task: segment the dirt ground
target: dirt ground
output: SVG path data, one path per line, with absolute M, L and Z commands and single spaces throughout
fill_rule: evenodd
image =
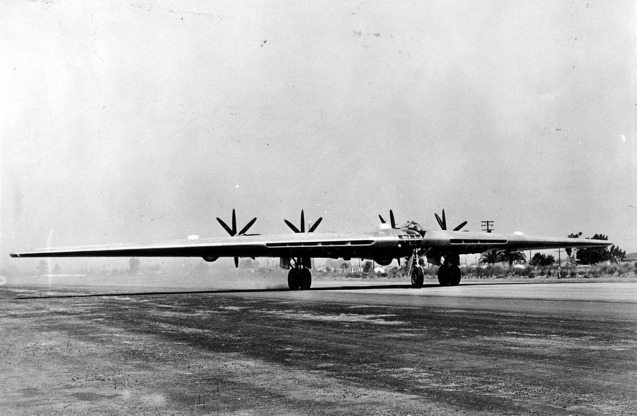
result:
M 121 293 L 113 296 L 51 297 L 93 293 L 97 289 L 54 287 L 5 287 L 0 288 L 0 414 L 59 415 L 109 414 L 236 414 L 245 415 L 326 414 L 431 415 L 482 414 L 555 414 L 560 415 L 637 414 L 637 326 L 633 319 L 601 317 L 555 316 L 554 310 L 533 314 L 490 310 L 487 298 L 482 309 L 462 309 L 462 301 L 451 297 L 449 307 L 407 306 L 374 303 L 374 297 L 392 297 L 390 292 L 369 294 L 369 302 L 314 301 L 311 292 L 294 298 L 279 290 L 273 298 L 251 296 L 251 292 L 138 295 Z M 635 308 L 634 302 L 613 306 Z

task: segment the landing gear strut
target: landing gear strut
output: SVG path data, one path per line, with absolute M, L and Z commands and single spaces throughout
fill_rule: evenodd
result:
M 415 250 L 409 261 L 408 267 L 409 273 L 411 277 L 411 281 L 412 287 L 417 288 L 422 288 L 424 281 L 424 273 L 419 263 L 419 257 L 418 252 L 419 251 Z
M 290 290 L 306 290 L 310 289 L 312 280 L 310 270 L 306 267 L 304 267 L 301 261 L 295 261 L 293 267 L 289 270 L 288 277 L 288 285 Z

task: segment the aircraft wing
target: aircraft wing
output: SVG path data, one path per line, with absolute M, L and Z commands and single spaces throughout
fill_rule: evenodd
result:
M 205 238 L 194 240 L 180 240 L 166 243 L 72 247 L 41 249 L 11 253 L 11 257 L 19 258 L 38 257 L 201 257 L 205 259 L 215 259 L 219 257 L 291 257 L 300 256 L 323 257 L 343 257 L 364 256 L 383 248 L 392 248 L 392 237 L 390 233 L 362 234 L 315 233 L 272 235 L 249 235 L 219 238 Z
M 456 232 L 450 231 L 428 231 L 423 238 L 423 245 L 437 250 L 452 252 L 458 254 L 470 254 L 481 253 L 490 250 L 535 250 L 565 248 L 589 248 L 594 247 L 603 248 L 612 244 L 610 241 L 578 238 L 567 238 L 540 236 L 528 236 L 522 233 L 508 234 Z
M 410 256 L 414 250 L 461 254 L 481 253 L 490 250 L 531 250 L 578 247 L 606 247 L 612 242 L 600 240 L 530 236 L 519 234 L 504 234 L 472 233 L 457 231 L 424 231 L 420 233 L 403 229 L 381 229 L 367 233 L 308 233 L 273 235 L 246 235 L 231 237 L 190 240 L 180 240 L 167 243 L 72 247 L 41 249 L 11 253 L 11 257 L 21 258 L 36 257 L 201 257 L 209 261 L 222 257 L 284 257 L 349 258 L 389 259 Z

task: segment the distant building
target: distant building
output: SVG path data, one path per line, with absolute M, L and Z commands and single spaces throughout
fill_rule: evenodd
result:
M 624 263 L 632 263 L 637 262 L 637 252 L 633 252 L 635 253 L 630 253 L 626 255 L 622 261 Z

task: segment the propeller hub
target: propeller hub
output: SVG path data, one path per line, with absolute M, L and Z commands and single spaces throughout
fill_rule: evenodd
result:
M 300 228 L 297 228 L 296 226 L 286 219 L 284 219 L 284 221 L 289 228 L 296 233 L 306 233 L 305 222 L 304 212 L 305 211 L 301 210 L 301 219 Z M 315 231 L 318 226 L 321 222 L 323 218 L 319 217 L 309 228 L 307 232 L 311 233 Z
M 216 218 L 219 223 L 229 235 L 233 237 L 236 236 L 241 236 L 245 234 L 252 226 L 256 222 L 257 218 L 254 218 L 245 226 L 237 233 L 236 213 L 234 208 L 232 211 L 232 227 L 230 227 L 222 220 L 218 217 Z M 239 261 L 239 257 L 234 257 L 234 264 L 238 269 Z

